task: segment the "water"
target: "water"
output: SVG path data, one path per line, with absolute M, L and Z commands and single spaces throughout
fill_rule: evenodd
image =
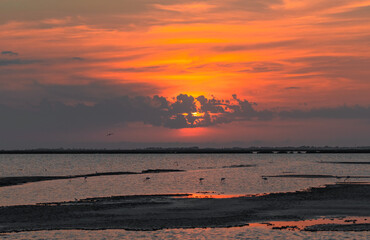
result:
M 0 188 L 0 206 L 41 203 L 42 202 L 69 201 L 91 197 L 103 197 L 115 195 L 128 195 L 189 193 L 206 192 L 210 194 L 233 195 L 240 195 L 277 192 L 295 191 L 337 182 L 345 179 L 325 178 L 270 178 L 263 180 L 261 176 L 288 174 L 301 174 L 345 176 L 370 176 L 370 165 L 320 163 L 333 161 L 360 162 L 370 161 L 370 154 L 180 154 L 176 155 L 168 154 L 126 154 L 108 155 L 102 154 L 92 154 L 90 155 L 0 155 L 0 177 L 29 176 L 58 176 L 124 171 L 140 172 L 149 169 L 179 169 L 187 171 L 165 173 L 110 176 L 103 176 L 58 180 L 37 182 Z M 370 235 L 366 232 L 314 232 L 273 230 L 268 228 L 255 226 L 251 227 L 191 229 L 170 229 L 166 230 L 138 232 L 119 230 L 85 231 L 78 230 L 58 231 L 42 231 L 1 234 L 0 238 L 7 239 L 368 239 Z M 256 165 L 252 167 L 229 167 L 235 165 Z M 369 181 L 365 178 L 355 179 L 349 181 Z M 205 178 L 200 183 L 199 178 Z
M 64 231 L 47 231 L 25 232 L 0 235 L 4 239 L 34 239 L 63 240 L 68 239 L 72 240 L 77 239 L 81 240 L 86 239 L 110 240 L 113 239 L 138 239 L 142 240 L 153 239 L 178 239 L 182 240 L 203 239 L 219 240 L 230 239 L 257 239 L 268 240 L 273 239 L 277 240 L 296 239 L 307 239 L 305 240 L 319 239 L 323 240 L 328 239 L 340 239 L 361 240 L 365 240 L 369 239 L 369 233 L 365 232 L 309 232 L 272 230 L 262 227 L 236 227 L 232 228 L 213 228 L 179 229 L 170 229 L 154 231 L 137 231 L 113 230 L 91 231 L 72 230 Z
M 370 175 L 370 165 L 319 163 L 333 161 L 349 161 L 354 162 L 369 161 L 370 154 L 177 154 L 119 154 L 115 155 L 103 154 L 77 155 L 0 155 L 0 177 L 25 176 L 59 176 L 108 172 L 127 171 L 138 172 L 149 169 L 176 169 L 187 170 L 183 172 L 177 172 L 149 174 L 90 177 L 86 179 L 80 178 L 37 182 L 0 188 L 0 206 L 12 205 L 31 204 L 43 202 L 70 201 L 91 197 L 101 197 L 117 195 L 131 195 L 188 193 L 207 192 L 214 194 L 238 195 L 293 191 L 299 190 L 345 180 L 332 178 L 270 178 L 263 180 L 261 176 L 288 174 L 318 174 L 340 176 L 359 176 Z M 256 165 L 251 167 L 229 167 L 236 165 Z M 366 181 L 370 179 L 350 179 L 354 181 Z M 205 178 L 200 183 L 199 178 Z M 149 176 L 150 180 L 144 180 Z M 222 182 L 221 178 L 226 178 Z

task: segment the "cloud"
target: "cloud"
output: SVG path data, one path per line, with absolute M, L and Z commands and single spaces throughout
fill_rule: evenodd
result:
M 103 2 L 99 0 L 66 0 L 62 1 L 56 0 L 35 0 L 31 1 L 25 0 L 12 1 L 6 0 L 0 2 L 0 24 L 12 22 L 18 22 L 27 23 L 30 27 L 43 29 L 64 26 L 73 26 L 80 25 L 97 26 L 112 29 L 127 29 L 125 30 L 135 29 L 139 26 L 148 26 L 166 24 L 170 18 L 161 19 L 165 16 L 165 11 L 154 6 L 159 5 L 165 6 L 179 3 L 172 0 L 134 0 L 107 0 Z M 192 3 L 194 0 L 185 0 L 180 3 Z M 174 13 L 167 12 L 167 14 L 174 15 Z
M 329 17 L 345 19 L 363 19 L 370 18 L 370 5 L 366 6 L 364 6 L 353 8 L 351 8 L 346 11 L 341 12 L 333 14 L 330 14 Z
M 39 60 L 31 60 L 15 59 L 0 59 L 0 66 L 15 65 L 23 65 L 37 63 L 42 61 Z
M 180 135 L 167 135 L 179 131 L 175 129 L 197 128 L 201 131 L 208 127 L 210 131 L 223 129 L 221 135 L 203 136 L 207 139 L 215 139 L 214 136 L 219 136 L 221 142 L 230 139 L 242 139 L 259 140 L 257 132 L 263 135 L 268 135 L 272 141 L 278 136 L 289 134 L 296 136 L 296 131 L 302 131 L 302 128 L 308 129 L 303 138 L 309 140 L 312 129 L 312 122 L 325 122 L 325 128 L 317 132 L 319 140 L 323 140 L 322 132 L 327 130 L 328 126 L 335 129 L 357 121 L 366 128 L 370 119 L 370 107 L 358 106 L 343 106 L 312 109 L 307 111 L 299 110 L 284 111 L 256 110 L 256 104 L 239 98 L 235 95 L 230 99 L 224 99 L 208 98 L 204 96 L 195 97 L 181 93 L 174 99 L 168 99 L 157 95 L 153 96 L 123 96 L 101 99 L 93 104 L 78 103 L 68 104 L 60 101 L 44 100 L 37 104 L 31 104 L 24 106 L 15 106 L 0 104 L 0 130 L 3 147 L 15 146 L 23 148 L 53 146 L 69 146 L 76 147 L 74 143 L 84 141 L 116 142 L 118 140 L 102 138 L 105 132 L 115 130 L 120 131 L 120 136 L 127 140 L 154 141 L 159 142 L 170 137 L 174 140 L 184 142 Z M 333 128 L 332 123 L 339 122 L 343 123 Z M 358 132 L 364 133 L 363 127 Z M 279 139 L 278 144 L 285 144 Z M 138 126 L 132 131 L 132 126 Z M 357 125 L 350 125 L 350 129 Z M 105 145 L 98 145 L 98 149 Z
M 326 107 L 313 109 L 306 111 L 299 110 L 283 111 L 279 113 L 279 116 L 283 118 L 298 119 L 310 119 L 314 118 L 325 119 L 366 119 L 370 120 L 370 106 L 366 107 L 357 105 L 355 106 L 341 106 L 330 108 Z
M 3 55 L 14 56 L 18 56 L 18 53 L 17 52 L 9 51 L 2 51 L 1 54 Z
M 243 0 L 235 0 L 233 1 L 222 1 L 224 2 L 224 6 L 223 7 L 227 9 L 238 10 L 254 12 L 265 12 L 271 10 L 273 6 L 285 4 L 283 0 L 262 0 L 264 1 L 256 0 L 247 1 Z
M 131 72 L 135 73 L 146 72 L 154 72 L 161 71 L 163 68 L 163 66 L 148 66 L 144 67 L 140 67 L 124 68 L 120 68 L 110 69 L 111 71 L 120 72 Z
M 247 67 L 242 70 L 238 71 L 241 72 L 260 73 L 269 72 L 281 71 L 284 69 L 284 65 L 279 63 L 269 62 L 252 62 L 244 64 Z
M 296 63 L 303 63 L 302 67 L 298 67 L 286 73 L 291 74 L 309 74 L 313 76 L 320 76 L 328 78 L 345 78 L 354 80 L 358 80 L 364 82 L 368 82 L 370 71 L 369 67 L 370 65 L 370 58 L 365 56 L 315 56 L 311 57 L 295 58 L 286 60 L 287 62 Z
M 0 128 L 11 129 L 16 132 L 23 131 L 27 132 L 68 131 L 74 131 L 84 129 L 100 129 L 127 123 L 132 122 L 140 122 L 154 126 L 160 126 L 173 129 L 184 128 L 205 127 L 235 121 L 265 119 L 267 115 L 271 115 L 271 113 L 266 111 L 257 111 L 252 107 L 255 105 L 245 100 L 240 100 L 236 96 L 232 99 L 233 103 L 214 99 L 208 99 L 203 96 L 196 98 L 192 96 L 184 94 L 179 94 L 174 101 L 170 101 L 164 97 L 156 96 L 151 97 L 139 96 L 132 97 L 124 96 L 102 100 L 92 105 L 82 104 L 76 104 L 72 105 L 63 103 L 59 101 L 43 100 L 40 104 L 23 107 L 14 107 L 2 105 L 0 108 L 0 112 L 2 116 Z M 196 113 L 200 115 L 193 115 Z
M 35 104 L 44 99 L 48 99 L 51 101 L 72 104 L 78 103 L 93 104 L 112 98 L 116 98 L 127 95 L 127 96 L 156 94 L 158 91 L 157 87 L 150 84 L 144 83 L 126 82 L 128 83 L 117 83 L 106 80 L 89 78 L 78 76 L 72 76 L 76 83 L 77 84 L 48 84 L 35 81 L 23 85 L 22 88 L 14 89 L 10 89 L 0 88 L 0 103 L 5 103 L 13 105 L 24 105 Z M 80 84 L 77 82 L 85 82 L 89 82 L 85 84 Z
M 233 122 L 248 121 L 270 121 L 276 119 L 309 119 L 313 118 L 326 119 L 370 119 L 370 107 L 356 106 L 343 106 L 331 108 L 319 108 L 306 111 L 298 110 L 284 111 L 256 110 L 256 104 L 239 98 L 235 95 L 230 99 L 224 100 L 200 96 L 196 98 L 186 94 L 180 94 L 172 101 L 157 95 L 152 97 L 146 96 L 122 96 L 103 100 L 91 105 L 81 103 L 72 105 L 57 101 L 43 100 L 40 104 L 23 107 L 15 107 L 0 105 L 1 121 L 0 129 L 5 132 L 14 131 L 37 132 L 46 133 L 50 131 L 73 131 L 86 129 L 92 131 L 126 124 L 132 122 L 141 122 L 145 124 L 172 129 L 206 127 Z
M 72 60 L 83 61 L 86 59 L 79 57 L 72 57 Z
M 299 40 L 287 40 L 283 41 L 267 42 L 263 43 L 247 44 L 237 45 L 233 45 L 217 46 L 212 48 L 214 51 L 223 52 L 246 51 L 249 50 L 256 50 L 273 48 L 284 47 L 288 47 L 292 46 L 292 44 L 300 42 Z

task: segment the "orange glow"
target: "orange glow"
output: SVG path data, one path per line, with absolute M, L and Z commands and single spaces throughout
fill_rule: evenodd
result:
M 237 194 L 232 195 L 216 194 L 207 194 L 195 193 L 188 196 L 185 196 L 185 198 L 208 198 L 219 199 L 232 198 L 243 197 L 246 195 L 235 195 Z
M 204 135 L 210 131 L 209 129 L 200 127 L 198 128 L 186 128 L 178 129 L 178 135 L 181 137 L 186 137 L 184 138 L 191 137 L 198 137 Z
M 340 16 L 342 12 L 369 5 L 370 1 L 357 1 L 353 0 L 332 5 L 321 1 L 299 1 L 287 0 L 279 4 L 271 4 L 258 11 L 245 10 L 229 1 L 210 3 L 182 3 L 176 0 L 171 4 L 150 4 L 146 7 L 147 11 L 124 15 L 108 14 L 118 18 L 89 22 L 89 17 L 78 17 L 77 23 L 68 15 L 62 18 L 52 17 L 31 21 L 10 21 L 0 26 L 0 36 L 0 45 L 10 49 L 16 49 L 24 59 L 43 59 L 44 66 L 32 66 L 33 71 L 38 73 L 29 79 L 36 79 L 41 84 L 85 84 L 95 81 L 113 82 L 118 84 L 133 83 L 146 84 L 157 91 L 152 93 L 168 97 L 173 97 L 180 93 L 193 93 L 197 96 L 202 95 L 224 98 L 236 94 L 242 98 L 257 102 L 265 108 L 281 107 L 292 108 L 299 104 L 308 103 L 313 107 L 343 103 L 342 99 L 346 99 L 346 104 L 368 104 L 369 85 L 363 78 L 369 74 L 363 67 L 357 77 L 341 72 L 341 67 L 329 65 L 336 61 L 323 61 L 329 66 L 324 66 L 314 60 L 323 56 L 337 58 L 349 56 L 355 58 L 368 57 L 370 52 L 366 36 L 370 29 L 370 21 L 354 21 L 356 16 Z M 21 79 L 30 78 L 24 73 L 30 65 L 8 66 L 20 70 L 13 73 Z M 70 61 L 74 56 L 84 60 Z M 126 19 L 134 22 L 125 26 Z M 72 79 L 71 76 L 79 76 L 78 81 Z M 54 26 L 49 28 L 43 27 L 45 24 Z M 25 41 L 15 41 L 15 39 L 25 39 Z

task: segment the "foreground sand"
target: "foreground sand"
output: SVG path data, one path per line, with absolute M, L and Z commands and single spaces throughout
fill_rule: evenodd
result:
M 329 185 L 323 188 L 313 188 L 309 190 L 290 193 L 280 193 L 261 196 L 215 199 L 207 198 L 189 198 L 188 194 L 178 195 L 124 196 L 105 198 L 97 198 L 81 200 L 73 202 L 53 203 L 35 205 L 0 207 L 0 233 L 20 231 L 47 230 L 74 229 L 115 229 L 138 230 L 154 230 L 166 228 L 189 228 L 242 226 L 252 222 L 263 222 L 277 220 L 283 221 L 308 219 L 325 216 L 370 216 L 370 185 L 357 183 Z M 370 231 L 370 223 L 360 224 L 355 224 L 331 227 L 335 230 L 345 230 Z M 326 230 L 332 230 L 328 227 L 318 226 L 310 228 L 315 231 Z

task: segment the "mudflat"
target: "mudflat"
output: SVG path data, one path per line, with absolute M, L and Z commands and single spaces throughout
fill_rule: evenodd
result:
M 312 188 L 302 191 L 283 193 L 274 193 L 261 196 L 255 196 L 228 198 L 193 198 L 188 194 L 125 196 L 118 196 L 77 200 L 72 202 L 47 203 L 34 205 L 0 207 L 0 233 L 24 231 L 74 229 L 114 229 L 137 230 L 155 230 L 167 228 L 187 228 L 243 226 L 253 222 L 280 221 L 295 221 L 327 216 L 333 217 L 340 216 L 370 216 L 370 185 L 362 183 L 341 183 L 318 188 Z M 349 226 L 318 226 L 313 230 L 331 229 L 344 231 L 354 229 L 362 231 L 370 231 L 370 224 L 362 223 L 360 227 L 355 224 Z

